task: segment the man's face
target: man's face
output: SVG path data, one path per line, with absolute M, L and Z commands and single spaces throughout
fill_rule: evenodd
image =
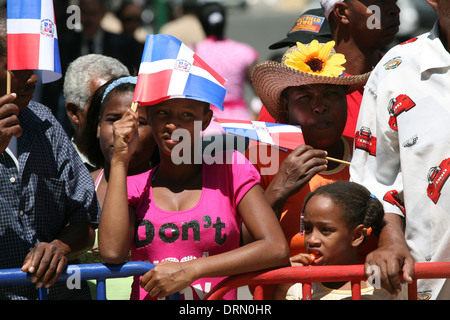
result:
M 289 124 L 296 125 L 300 125 L 306 143 L 316 148 L 326 148 L 331 146 L 339 140 L 345 127 L 347 118 L 347 105 L 346 92 L 343 86 L 323 84 L 316 84 L 294 87 L 290 87 L 286 89 L 285 99 L 287 103 Z
M 123 10 L 120 18 L 123 26 L 124 32 L 125 32 L 129 34 L 133 34 L 134 31 L 142 25 L 141 19 L 142 11 L 141 7 L 138 5 L 133 3 L 129 3 Z
M 84 110 L 78 109 L 77 114 L 76 114 L 78 122 L 76 124 L 78 127 L 78 131 L 81 132 L 83 131 L 86 125 L 87 119 L 86 117 L 90 106 L 91 99 L 94 94 L 98 88 L 108 81 L 109 79 L 99 76 L 95 76 L 89 80 L 89 92 L 90 90 L 89 100 Z
M 81 0 L 80 3 L 81 17 L 81 21 L 83 28 L 83 32 L 87 37 L 92 38 L 95 34 L 100 28 L 101 21 L 105 13 L 104 9 L 102 8 L 100 0 Z
M 34 74 L 34 70 L 14 70 L 10 71 L 11 75 L 11 93 L 16 93 L 17 97 L 14 103 L 18 106 L 20 111 L 24 109 L 32 99 L 34 93 L 35 85 L 38 80 L 37 76 Z M 7 56 L 0 56 L 0 95 L 2 96 L 6 94 L 7 90 Z M 6 37 L 4 34 L 0 41 L 6 41 Z
M 390 44 L 394 39 L 399 30 L 400 20 L 400 10 L 397 4 L 397 0 L 351 0 L 347 2 L 349 7 L 348 16 L 350 23 L 351 35 L 360 42 L 363 42 L 367 47 L 380 48 Z

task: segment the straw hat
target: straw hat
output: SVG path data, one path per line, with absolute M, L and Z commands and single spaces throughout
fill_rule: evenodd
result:
M 281 94 L 286 87 L 291 87 L 314 84 L 329 84 L 345 86 L 347 94 L 359 89 L 363 87 L 369 78 L 370 72 L 365 74 L 354 76 L 346 76 L 342 64 L 346 62 L 345 57 L 341 54 L 335 53 L 334 48 L 334 40 L 324 44 L 320 44 L 317 40 L 313 40 L 310 44 L 304 45 L 300 43 L 288 49 L 283 56 L 281 63 L 273 61 L 265 61 L 257 64 L 252 71 L 252 83 L 256 93 L 272 117 L 278 121 L 284 122 L 286 111 L 281 102 Z

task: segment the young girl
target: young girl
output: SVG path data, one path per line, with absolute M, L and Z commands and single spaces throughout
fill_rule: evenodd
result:
M 80 145 L 91 163 L 100 169 L 90 173 L 95 182 L 95 188 L 100 205 L 102 208 L 108 184 L 114 138 L 113 131 L 113 124 L 122 117 L 131 104 L 137 78 L 128 76 L 110 80 L 100 87 L 93 96 L 87 115 L 87 122 L 85 128 L 79 136 Z M 139 119 L 139 145 L 130 162 L 127 175 L 135 175 L 149 170 L 157 161 L 157 157 L 152 158 L 153 150 L 157 148 L 153 138 L 146 108 L 141 106 L 137 111 Z M 128 300 L 130 297 L 132 278 L 116 278 L 107 280 L 107 300 Z M 98 247 L 97 236 L 93 248 L 84 254 L 80 260 L 84 263 L 102 263 Z M 95 281 L 88 281 L 93 298 L 97 297 Z
M 265 200 L 259 182 L 259 175 L 252 165 L 239 153 L 231 151 L 231 157 L 224 156 L 224 161 L 194 161 L 196 151 L 194 138 L 188 143 L 186 137 L 198 137 L 211 121 L 212 113 L 207 102 L 202 101 L 202 89 L 198 87 L 200 99 L 170 98 L 148 107 L 153 136 L 159 148 L 160 164 L 148 172 L 128 178 L 126 174 L 130 159 L 139 140 L 137 114 L 130 109 L 114 125 L 114 145 L 108 189 L 103 206 L 99 230 L 99 242 L 101 257 L 108 263 L 122 263 L 131 249 L 133 260 L 149 261 L 156 266 L 140 278 L 136 277 L 132 289 L 132 299 L 151 299 L 162 298 L 179 291 L 181 299 L 200 299 L 225 276 L 287 265 L 289 253 L 287 243 L 272 210 Z M 245 225 L 256 241 L 244 246 L 239 247 L 241 222 Z M 180 163 L 176 160 L 181 143 L 190 147 L 182 150 L 183 158 L 190 152 L 191 160 Z M 177 128 L 190 135 L 178 140 L 174 138 Z M 236 290 L 225 298 L 236 299 Z
M 82 150 L 87 156 L 90 162 L 100 169 L 95 171 L 91 174 L 94 180 L 98 198 L 101 206 L 105 196 L 109 178 L 110 164 L 114 142 L 113 125 L 116 121 L 122 118 L 124 114 L 129 108 L 131 104 L 136 84 L 137 77 L 132 77 L 126 76 L 113 79 L 107 82 L 98 89 L 94 94 L 86 117 L 87 121 L 86 127 L 80 135 L 79 139 Z M 139 107 L 137 111 L 139 119 L 139 145 L 131 160 L 128 170 L 128 175 L 135 175 L 147 171 L 158 163 L 158 153 L 156 149 L 156 144 L 153 138 L 150 124 L 146 107 Z
M 377 236 L 382 228 L 384 212 L 381 202 L 377 199 L 364 187 L 356 183 L 345 181 L 340 181 L 317 188 L 307 196 L 303 210 L 302 225 L 307 253 L 301 253 L 290 258 L 292 266 L 325 265 L 348 265 L 359 264 L 358 257 L 358 248 L 372 232 Z M 350 282 L 334 282 L 330 283 L 312 283 L 312 299 L 331 300 L 349 299 L 351 295 L 351 289 Z M 274 299 L 302 299 L 302 284 L 288 285 L 278 285 L 274 293 Z M 365 282 L 361 282 L 361 289 L 362 299 L 392 299 L 391 295 L 383 289 L 376 289 Z

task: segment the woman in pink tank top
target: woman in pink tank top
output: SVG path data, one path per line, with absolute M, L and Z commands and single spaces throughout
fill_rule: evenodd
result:
M 114 144 L 109 183 L 101 215 L 99 230 L 99 245 L 102 258 L 106 263 L 122 263 L 131 249 L 133 260 L 149 261 L 156 266 L 140 278 L 135 279 L 132 290 L 132 299 L 150 299 L 163 298 L 179 291 L 181 299 L 202 299 L 222 277 L 287 265 L 289 261 L 289 252 L 287 243 L 272 209 L 265 200 L 259 182 L 259 175 L 251 164 L 240 154 L 234 151 L 203 156 L 196 147 L 198 142 L 195 138 L 208 126 L 212 118 L 211 103 L 203 87 L 197 86 L 190 91 L 197 99 L 162 97 L 148 107 L 153 136 L 157 144 L 161 163 L 154 169 L 127 179 L 127 168 L 139 141 L 137 114 L 130 108 L 114 126 Z M 252 243 L 239 247 L 241 221 L 255 238 Z M 166 47 L 162 46 L 158 48 L 158 55 L 164 56 Z M 175 77 L 181 74 L 173 72 Z

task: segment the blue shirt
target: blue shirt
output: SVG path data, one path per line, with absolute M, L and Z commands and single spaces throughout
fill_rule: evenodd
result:
M 71 222 L 88 222 L 97 225 L 100 209 L 95 193 L 93 181 L 90 175 L 63 129 L 47 107 L 32 101 L 19 115 L 19 120 L 24 134 L 17 141 L 19 169 L 10 155 L 5 151 L 0 156 L 0 269 L 21 267 L 28 252 L 40 242 L 50 242 L 55 239 L 64 227 Z M 34 285 L 28 286 L 0 286 L 0 299 L 36 299 L 37 291 Z M 65 282 L 54 286 L 49 292 L 49 299 L 58 286 L 67 292 Z M 71 298 L 59 292 L 54 294 L 60 298 Z M 68 294 L 80 294 L 81 290 L 71 290 Z

